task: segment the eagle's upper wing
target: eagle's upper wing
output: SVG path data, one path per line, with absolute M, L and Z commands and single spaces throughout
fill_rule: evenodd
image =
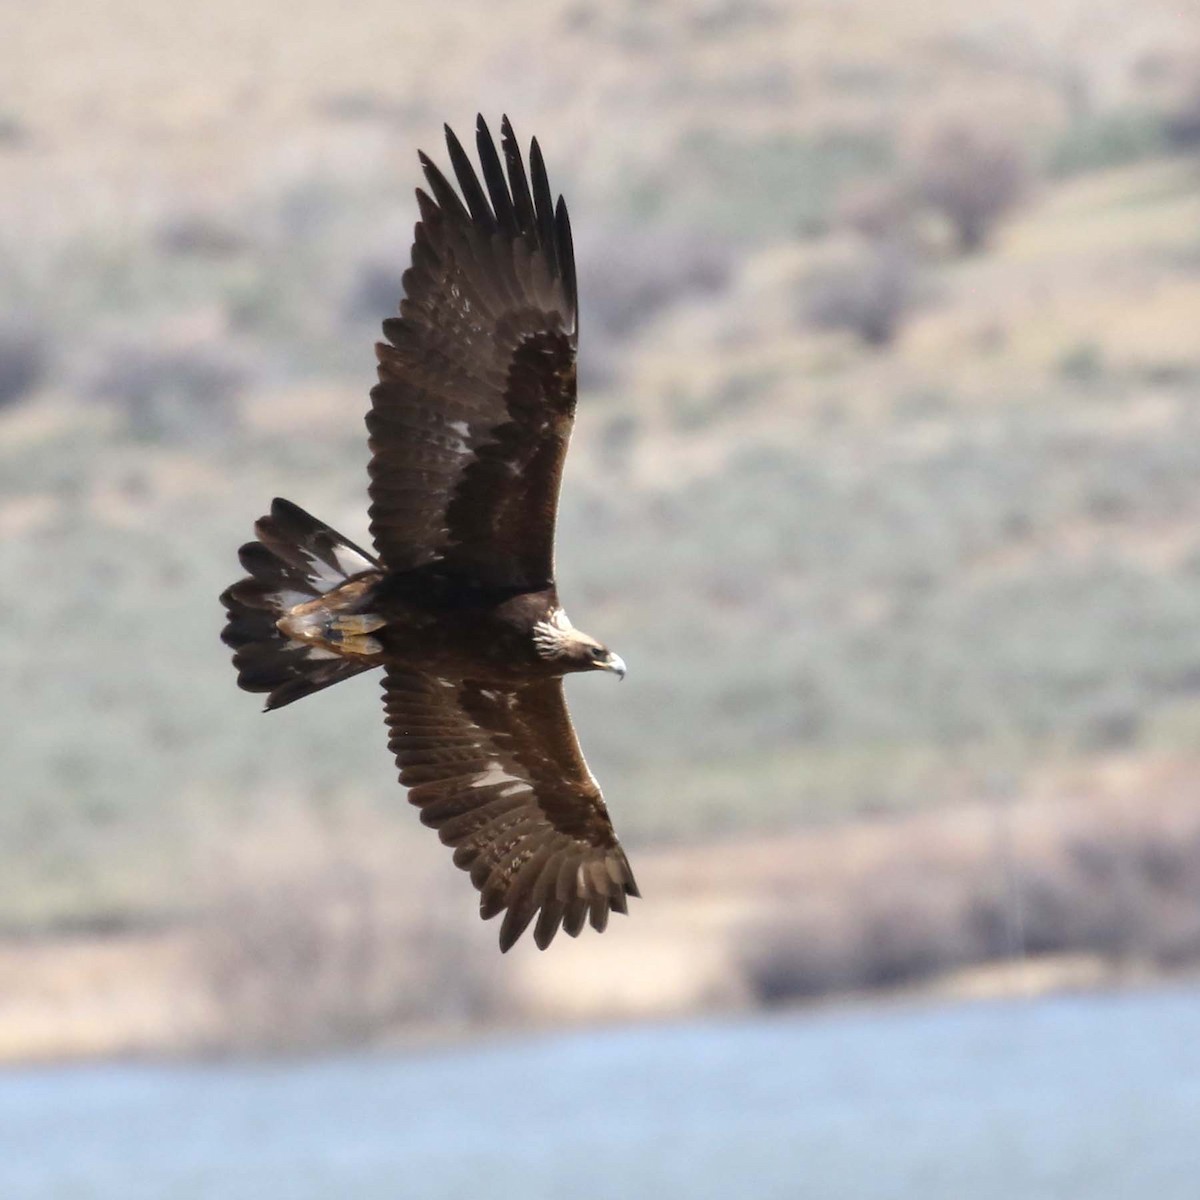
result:
M 445 136 L 462 199 L 428 158 L 420 156 L 432 197 L 417 189 L 420 212 L 399 317 L 383 322 L 387 342 L 377 345 L 379 379 L 367 419 L 371 440 L 371 531 L 384 562 L 393 570 L 442 559 L 486 583 L 543 586 L 552 580 L 554 524 L 560 478 L 575 409 L 577 301 L 571 232 L 564 201 L 553 203 L 538 143 L 531 143 L 529 178 L 507 117 L 502 126 L 503 165 L 481 117 L 475 134 L 484 185 L 449 127 Z
M 578 935 L 588 917 L 597 931 L 605 928 L 610 908 L 625 913 L 627 895 L 639 895 L 629 864 L 616 838 L 599 789 L 582 756 L 567 711 L 560 680 L 541 681 L 507 689 L 390 670 L 384 682 L 389 741 L 411 801 L 421 808 L 421 822 L 434 827 L 481 894 L 481 914 L 486 920 L 507 908 L 500 934 L 500 949 L 507 950 L 539 912 L 534 935 L 537 945 L 545 949 L 561 925 L 571 936 Z

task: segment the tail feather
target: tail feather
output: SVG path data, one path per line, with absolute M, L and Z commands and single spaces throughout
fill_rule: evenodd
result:
M 270 513 L 255 524 L 256 541 L 242 545 L 238 557 L 249 576 L 232 585 L 220 596 L 228 617 L 221 639 L 233 649 L 239 687 L 250 692 L 267 693 L 266 710 L 278 708 L 374 666 L 375 662 L 351 660 L 322 647 L 290 640 L 278 629 L 277 621 L 295 606 L 330 592 L 357 575 L 380 570 L 378 560 L 294 504 L 278 498 L 273 501 Z

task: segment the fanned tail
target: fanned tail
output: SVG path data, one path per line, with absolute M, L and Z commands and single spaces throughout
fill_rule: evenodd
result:
M 333 591 L 358 576 L 368 577 L 382 570 L 375 558 L 291 502 L 276 497 L 268 514 L 255 523 L 257 540 L 241 546 L 238 557 L 249 575 L 231 586 L 220 596 L 228 617 L 221 639 L 233 649 L 239 687 L 250 692 L 267 693 L 266 710 L 278 708 L 377 665 L 376 661 L 345 657 L 326 647 L 288 638 L 277 625 L 292 609 Z

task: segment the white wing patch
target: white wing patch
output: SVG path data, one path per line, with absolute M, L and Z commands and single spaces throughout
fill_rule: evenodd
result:
M 513 775 L 508 771 L 497 761 L 493 759 L 484 771 L 476 773 L 470 784 L 471 788 L 481 788 L 505 785 L 500 793 L 501 796 L 510 796 L 527 789 L 528 785 L 526 781 Z
M 273 598 L 277 602 L 279 611 L 285 613 L 314 599 L 311 595 L 287 589 L 273 593 Z
M 303 547 L 296 547 L 306 563 L 303 573 L 305 578 L 312 587 L 312 591 L 307 593 L 298 590 L 294 587 L 283 587 L 271 594 L 279 614 L 287 614 L 299 606 L 309 603 L 317 596 L 328 594 L 346 583 L 349 578 L 366 571 L 378 570 L 376 566 L 361 553 L 343 544 L 331 547 L 336 566 L 330 564 Z
M 447 427 L 453 434 L 456 440 L 450 446 L 453 452 L 463 455 L 470 453 L 470 447 L 468 442 L 471 432 L 468 422 L 461 420 L 447 422 Z
M 301 551 L 308 566 L 307 576 L 319 592 L 323 594 L 341 585 L 350 576 L 373 569 L 373 564 L 361 554 L 347 546 L 339 544 L 332 548 L 336 567 L 302 548 Z
M 354 575 L 367 570 L 373 569 L 374 565 L 362 554 L 346 545 L 339 545 L 334 548 L 335 558 L 339 566 L 346 576 Z
M 343 657 L 332 650 L 327 648 L 315 645 L 304 645 L 304 652 L 307 658 L 315 660 L 335 660 Z

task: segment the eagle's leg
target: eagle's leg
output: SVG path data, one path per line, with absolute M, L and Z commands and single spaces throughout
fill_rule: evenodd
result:
M 379 640 L 368 635 L 383 627 L 387 622 L 376 614 L 349 614 L 334 617 L 325 628 L 325 641 L 345 655 L 375 655 L 381 653 L 383 648 Z
M 276 622 L 280 631 L 291 640 L 325 648 L 345 657 L 369 657 L 383 654 L 382 642 L 370 635 L 386 625 L 385 619 L 375 613 L 346 611 L 362 603 L 365 589 L 358 580 L 315 599 L 295 606 Z

